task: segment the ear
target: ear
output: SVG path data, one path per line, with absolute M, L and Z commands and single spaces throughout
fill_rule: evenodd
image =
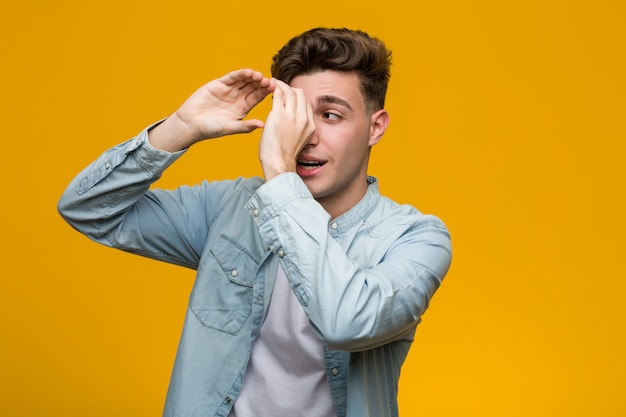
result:
M 382 137 L 388 126 L 390 121 L 390 117 L 387 111 L 383 109 L 381 109 L 374 113 L 373 113 L 370 119 L 370 137 L 368 143 L 370 147 L 374 145 L 379 142 Z

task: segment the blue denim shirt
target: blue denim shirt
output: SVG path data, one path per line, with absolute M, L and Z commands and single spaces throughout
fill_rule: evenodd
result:
M 448 231 L 439 219 L 380 196 L 376 180 L 372 177 L 365 197 L 349 211 L 334 219 L 317 203 L 296 173 L 285 173 L 268 182 L 258 178 L 208 182 L 169 191 L 149 188 L 180 155 L 154 150 L 147 141 L 147 128 L 140 135 L 105 152 L 72 181 L 59 202 L 59 212 L 72 226 L 95 241 L 122 250 L 197 270 L 164 410 L 164 416 L 227 416 L 241 388 L 252 344 L 259 333 L 271 296 L 279 261 L 316 334 L 323 340 L 328 383 L 338 417 L 398 416 L 397 393 L 401 366 L 407 355 L 420 319 L 451 263 L 451 246 Z

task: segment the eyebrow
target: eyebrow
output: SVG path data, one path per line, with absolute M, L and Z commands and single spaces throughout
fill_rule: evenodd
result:
M 322 95 L 317 98 L 318 105 L 319 104 L 336 104 L 345 107 L 350 110 L 353 110 L 349 103 L 346 101 L 338 97 L 330 95 Z

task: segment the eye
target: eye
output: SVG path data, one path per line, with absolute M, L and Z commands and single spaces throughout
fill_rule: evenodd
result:
M 338 114 L 331 112 L 324 112 L 322 116 L 323 118 L 331 120 L 337 120 L 341 119 L 341 116 Z

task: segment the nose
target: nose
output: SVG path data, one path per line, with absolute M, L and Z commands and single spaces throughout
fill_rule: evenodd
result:
M 309 147 L 316 146 L 319 142 L 319 138 L 317 126 L 317 124 L 315 121 L 314 129 L 310 136 L 309 137 L 304 147 L 306 148 Z

